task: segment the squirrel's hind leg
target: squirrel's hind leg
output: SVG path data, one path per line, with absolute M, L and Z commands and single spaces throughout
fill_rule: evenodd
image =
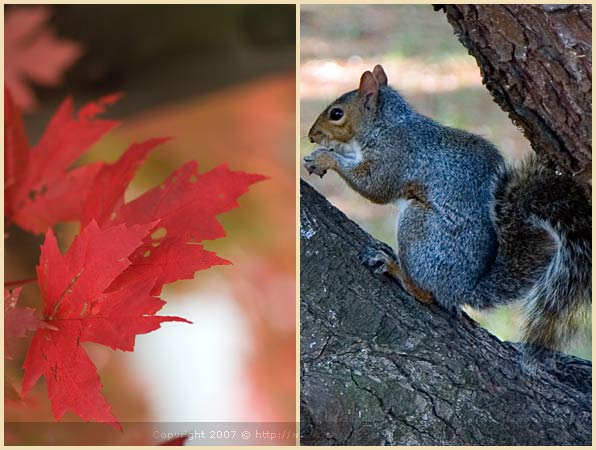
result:
M 402 270 L 394 254 L 384 249 L 373 247 L 366 247 L 360 254 L 360 259 L 361 263 L 370 268 L 377 274 L 385 274 L 390 276 L 399 281 L 406 292 L 407 292 L 423 304 L 435 303 L 435 299 L 432 293 L 421 288 L 408 276 Z

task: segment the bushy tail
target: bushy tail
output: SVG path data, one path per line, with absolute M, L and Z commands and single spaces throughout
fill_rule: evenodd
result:
M 591 199 L 586 188 L 569 176 L 559 174 L 544 167 L 533 154 L 518 166 L 504 168 L 497 181 L 494 191 L 494 220 L 498 236 L 499 248 L 494 264 L 486 275 L 479 283 L 479 291 L 488 303 L 504 303 L 523 298 L 526 318 L 524 334 L 526 342 L 542 347 L 560 349 L 577 333 L 583 315 L 588 314 L 591 303 Z

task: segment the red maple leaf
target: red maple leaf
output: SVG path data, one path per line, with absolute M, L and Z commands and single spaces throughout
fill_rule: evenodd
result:
M 117 100 L 119 95 L 115 94 L 101 98 L 98 102 L 86 104 L 73 118 L 73 103 L 71 98 L 64 101 L 54 115 L 38 144 L 30 150 L 24 131 L 23 124 L 18 108 L 13 102 L 9 91 L 5 87 L 5 215 L 23 228 L 38 234 L 45 233 L 48 228 L 59 222 L 79 220 L 84 201 L 96 175 L 104 165 L 103 163 L 88 164 L 74 169 L 68 168 L 102 136 L 119 123 L 111 120 L 96 119 L 97 115 L 104 111 L 105 106 Z
M 150 332 L 159 328 L 162 322 L 173 321 L 190 322 L 178 317 L 154 316 L 166 302 L 150 294 L 154 284 L 145 280 L 132 282 L 118 289 L 107 291 L 112 281 L 131 265 L 129 256 L 142 245 L 142 240 L 157 224 L 136 225 L 129 227 L 123 224 L 100 229 L 96 222 L 92 221 L 80 233 L 64 256 L 60 252 L 52 230 L 48 231 L 42 248 L 37 273 L 42 296 L 44 320 L 54 329 L 38 329 L 34 336 L 23 366 L 25 371 L 22 389 L 23 396 L 34 386 L 41 375 L 45 377 L 54 417 L 59 420 L 68 409 L 85 419 L 108 423 L 121 429 L 101 391 L 102 386 L 95 367 L 82 346 L 81 342 L 95 342 L 118 350 L 133 351 L 136 335 Z
M 28 85 L 29 81 L 44 86 L 53 86 L 61 83 L 62 73 L 81 55 L 81 46 L 74 42 L 56 37 L 46 24 L 50 14 L 49 9 L 43 5 L 33 7 L 19 7 L 13 8 L 6 12 L 4 23 L 5 81 L 13 93 L 16 103 L 26 111 L 33 109 L 37 104 L 35 97 Z
M 248 191 L 248 186 L 267 177 L 236 171 L 230 171 L 225 164 L 203 174 L 198 174 L 198 167 L 195 161 L 188 162 L 175 172 L 163 183 L 130 202 L 124 204 L 124 192 L 136 169 L 161 139 L 149 141 L 133 146 L 114 164 L 105 166 L 96 177 L 93 190 L 89 193 L 82 216 L 82 225 L 95 218 L 102 227 L 124 223 L 128 226 L 159 220 L 159 225 L 144 239 L 143 243 L 131 256 L 132 265 L 114 281 L 111 290 L 125 285 L 132 280 L 156 280 L 152 294 L 160 294 L 163 284 L 182 279 L 192 279 L 196 272 L 218 264 L 231 264 L 215 254 L 204 249 L 200 242 L 225 237 L 225 232 L 215 216 L 238 206 L 237 198 Z
M 187 441 L 189 436 L 185 435 L 186 436 L 182 436 L 170 439 L 159 444 L 161 446 L 184 446 L 185 442 Z
M 7 347 L 7 338 L 19 338 L 26 337 L 28 331 L 33 331 L 41 327 L 48 327 L 45 323 L 36 318 L 34 308 L 22 307 L 16 306 L 22 287 L 20 287 L 10 290 L 4 289 L 5 298 L 4 309 L 4 332 L 5 354 L 5 359 L 13 359 Z
M 109 96 L 83 107 L 76 118 L 72 117 L 72 101 L 68 100 L 62 104 L 37 146 L 29 151 L 19 113 L 7 91 L 5 107 L 5 215 L 24 228 L 38 233 L 60 221 L 79 220 L 83 228 L 64 257 L 60 253 L 52 230 L 47 231 L 37 271 L 42 297 L 44 322 L 51 325 L 51 329 L 37 329 L 24 362 L 25 375 L 22 388 L 22 396 L 30 390 L 41 376 L 45 377 L 53 413 L 58 421 L 68 409 L 85 419 L 108 423 L 120 427 L 101 391 L 102 386 L 95 367 L 81 346 L 81 342 L 95 342 L 118 350 L 133 351 L 136 335 L 156 330 L 163 321 L 186 321 L 180 318 L 154 316 L 166 302 L 157 297 L 165 283 L 192 278 L 197 271 L 229 262 L 203 248 L 202 241 L 224 237 L 225 233 L 215 216 L 238 206 L 237 198 L 248 190 L 248 186 L 266 177 L 229 170 L 225 165 L 199 175 L 196 161 L 189 162 L 176 171 L 163 183 L 128 203 L 124 202 L 124 193 L 136 170 L 154 148 L 168 138 L 157 138 L 131 145 L 114 164 L 96 163 L 69 170 L 71 164 L 117 122 L 94 118 L 118 96 Z

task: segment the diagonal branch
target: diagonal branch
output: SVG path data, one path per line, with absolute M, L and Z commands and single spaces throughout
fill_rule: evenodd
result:
M 459 320 L 435 306 L 424 306 L 409 296 L 392 280 L 377 277 L 358 263 L 358 253 L 365 246 L 377 242 L 315 191 L 306 182 L 301 182 L 301 441 L 303 445 L 361 444 L 378 445 L 589 445 L 591 441 L 591 363 L 559 353 L 552 354 L 553 366 L 541 366 L 533 371 L 522 364 L 522 354 L 513 344 L 500 341 L 465 316 Z

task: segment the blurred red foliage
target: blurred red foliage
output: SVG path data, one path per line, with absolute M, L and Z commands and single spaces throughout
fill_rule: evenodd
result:
M 55 86 L 62 82 L 62 73 L 77 60 L 83 51 L 78 43 L 56 37 L 53 31 L 46 24 L 50 16 L 50 9 L 46 6 L 34 6 L 8 9 L 5 13 L 4 26 L 4 70 L 5 82 L 12 91 L 15 102 L 25 111 L 33 110 L 37 105 L 37 101 L 33 92 L 29 86 L 30 82 L 44 86 Z

